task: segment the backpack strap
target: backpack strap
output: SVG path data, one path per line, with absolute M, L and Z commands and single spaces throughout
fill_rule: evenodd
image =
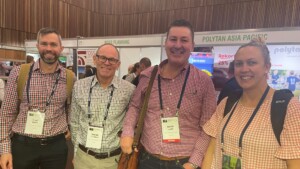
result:
M 28 78 L 28 76 L 30 69 L 31 64 L 21 64 L 19 74 L 17 82 L 17 88 L 18 98 L 21 102 L 23 95 L 23 90 L 25 86 L 25 84 Z M 66 87 L 67 91 L 67 104 L 71 104 L 72 90 L 74 82 L 74 80 L 73 80 L 75 75 L 74 74 L 71 70 L 66 69 L 66 75 L 67 83 Z
M 273 130 L 276 138 L 280 146 L 280 135 L 283 129 L 284 122 L 286 114 L 287 107 L 289 103 L 289 102 L 294 95 L 293 94 L 290 90 L 286 89 L 281 89 L 283 90 L 276 90 L 273 97 L 271 105 L 271 121 Z
M 229 113 L 233 106 L 241 96 L 242 95 L 242 91 L 237 91 L 239 92 L 234 92 L 229 95 L 226 102 L 224 110 L 224 114 L 223 117 L 224 117 Z
M 75 74 L 70 70 L 66 69 L 66 74 L 67 86 L 66 90 L 67 88 L 67 104 L 71 104 L 72 90 L 74 83 L 74 78 Z
M 22 100 L 23 92 L 25 85 L 26 82 L 28 78 L 28 76 L 30 69 L 31 64 L 30 63 L 28 64 L 22 64 L 20 67 L 19 73 L 17 81 L 17 87 L 18 99 L 21 101 Z

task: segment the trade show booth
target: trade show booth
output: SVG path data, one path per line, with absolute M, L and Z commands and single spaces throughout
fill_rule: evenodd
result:
M 235 30 L 211 32 L 195 32 L 195 51 L 191 54 L 190 63 L 212 75 L 212 78 L 223 78 L 222 83 L 231 77 L 228 73 L 228 67 L 240 45 L 247 43 L 254 38 L 260 38 L 264 40 L 269 48 L 272 65 L 269 78 L 269 82 L 271 86 L 278 89 L 285 88 L 289 88 L 288 83 L 289 76 L 295 77 L 291 83 L 295 83 L 293 90 L 295 95 L 300 96 L 300 82 L 300 67 L 298 66 L 300 62 L 300 27 L 293 28 L 255 29 Z M 153 35 L 124 36 L 118 37 L 98 37 L 88 38 L 80 37 L 68 39 L 63 39 L 63 45 L 65 48 L 62 54 L 65 58 L 66 66 L 72 65 L 74 60 L 73 56 L 76 56 L 79 72 L 82 72 L 85 65 L 93 65 L 92 57 L 96 50 L 101 44 L 110 43 L 116 45 L 120 52 L 121 65 L 116 75 L 120 77 L 126 74 L 128 66 L 137 62 L 143 57 L 148 57 L 152 61 L 152 65 L 158 64 L 163 60 L 167 58 L 164 48 L 164 42 L 167 34 L 157 34 Z M 31 54 L 37 54 L 36 46 L 36 41 L 25 41 L 26 53 Z M 217 91 L 222 88 L 222 84 L 215 86 Z M 76 50 L 76 55 L 74 53 Z

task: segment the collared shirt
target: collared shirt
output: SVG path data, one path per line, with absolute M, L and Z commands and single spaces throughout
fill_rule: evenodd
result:
M 299 159 L 300 157 L 299 145 L 300 141 L 300 112 L 299 114 L 300 103 L 296 98 L 292 98 L 288 106 L 282 132 L 280 136 L 281 147 L 279 144 L 275 136 L 272 126 L 270 113 L 271 109 L 272 97 L 265 99 L 254 118 L 247 129 L 243 137 L 242 144 L 242 156 L 241 160 L 242 168 L 251 169 L 287 169 L 286 159 Z M 236 107 L 236 108 L 224 131 L 224 152 L 229 155 L 238 157 L 239 151 L 239 141 L 242 131 L 253 113 L 255 107 L 247 107 L 240 103 Z M 213 162 L 211 168 L 222 168 L 221 134 L 223 127 L 229 116 L 229 114 L 224 117 L 224 111 L 227 100 L 225 97 L 219 104 L 216 111 L 210 120 L 205 124 L 204 128 L 205 132 L 216 139 L 216 144 Z
M 66 105 L 67 94 L 66 91 L 66 70 L 62 66 L 58 65 L 54 73 L 43 73 L 40 68 L 39 60 L 34 63 L 32 74 L 30 81 L 29 96 L 30 104 L 34 109 L 44 110 L 46 108 L 45 116 L 44 126 L 42 135 L 32 135 L 24 133 L 27 115 L 29 108 L 26 89 L 27 81 L 23 90 L 22 101 L 20 104 L 20 110 L 18 113 L 18 101 L 17 84 L 20 66 L 14 68 L 11 72 L 7 82 L 4 101 L 2 105 L 0 119 L 0 154 L 9 153 L 11 152 L 11 145 L 10 134 L 14 133 L 18 133 L 18 134 L 36 138 L 43 138 L 57 135 L 63 133 L 67 131 L 67 113 L 65 105 Z M 46 107 L 46 103 L 51 93 L 53 87 L 55 83 L 58 72 L 60 72 L 59 76 L 60 76 L 57 87 L 51 100 L 50 106 Z
M 162 143 L 162 133 L 160 117 L 161 117 L 158 86 L 157 75 L 154 82 L 149 100 L 148 107 L 144 121 L 144 126 L 141 141 L 147 151 L 153 154 L 158 154 L 169 157 L 184 156 L 190 156 L 189 161 L 199 166 L 200 166 L 210 140 L 209 136 L 205 134 L 202 128 L 206 121 L 208 121 L 215 110 L 216 104 L 215 90 L 211 79 L 203 72 L 199 70 L 191 64 L 187 64 L 180 74 L 173 79 L 168 79 L 161 76 L 161 87 L 164 110 L 165 117 L 175 116 L 177 105 L 186 74 L 188 66 L 190 66 L 190 73 L 188 78 L 179 113 L 179 122 L 181 143 Z M 153 68 L 154 67 L 147 69 L 140 74 L 140 81 L 135 92 L 124 121 L 122 137 L 127 136 L 133 137 L 134 133 L 134 129 L 137 122 L 140 109 Z M 157 73 L 161 73 L 162 66 L 167 63 L 167 60 L 161 63 Z
M 132 84 L 124 80 L 119 79 L 116 77 L 114 77 L 110 85 L 106 88 L 101 87 L 97 80 L 96 76 L 92 76 L 80 80 L 75 83 L 73 92 L 71 108 L 71 116 L 70 120 L 72 137 L 72 141 L 75 146 L 75 155 L 79 143 L 80 144 L 85 146 L 86 144 L 88 127 L 90 122 L 92 126 L 98 127 L 102 127 L 104 121 L 104 117 L 107 109 L 107 105 L 110 99 L 111 91 L 114 90 L 106 121 L 105 121 L 103 137 L 102 142 L 101 149 L 89 149 L 95 152 L 108 152 L 119 148 L 119 138 L 117 133 L 121 130 L 124 117 L 130 100 L 132 95 L 135 88 Z M 93 78 L 91 100 L 90 107 L 90 111 L 92 114 L 90 118 L 88 118 L 88 101 L 90 90 L 91 83 Z

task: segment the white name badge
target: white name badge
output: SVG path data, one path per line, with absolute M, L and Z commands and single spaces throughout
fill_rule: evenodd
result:
M 24 131 L 26 134 L 41 135 L 43 134 L 43 129 L 45 118 L 45 113 L 43 113 L 37 110 L 36 111 L 32 110 L 29 110 L 27 114 L 27 118 L 25 127 L 25 131 Z
M 97 127 L 95 127 L 89 126 L 87 135 L 86 146 L 87 147 L 89 148 L 100 149 L 102 144 L 103 128 Z
M 167 143 L 174 142 L 180 142 L 180 137 L 179 124 L 178 117 L 169 117 L 167 118 L 161 118 L 162 134 L 163 138 L 163 142 Z

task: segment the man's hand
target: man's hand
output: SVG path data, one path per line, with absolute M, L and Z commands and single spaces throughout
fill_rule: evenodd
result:
M 12 158 L 12 154 L 10 153 L 6 153 L 8 154 L 2 154 L 1 157 L 1 162 L 0 160 L 1 164 L 2 169 L 13 169 Z
M 65 136 L 66 140 L 70 140 L 71 138 L 71 134 L 68 128 L 66 132 L 65 131 Z
M 133 139 L 132 137 L 121 137 L 120 142 L 121 148 L 124 154 L 125 153 L 130 154 L 132 153 L 132 149 Z M 134 150 L 137 151 L 137 149 Z
M 185 169 L 196 169 L 191 165 L 192 164 L 188 162 L 184 164 L 183 167 Z

